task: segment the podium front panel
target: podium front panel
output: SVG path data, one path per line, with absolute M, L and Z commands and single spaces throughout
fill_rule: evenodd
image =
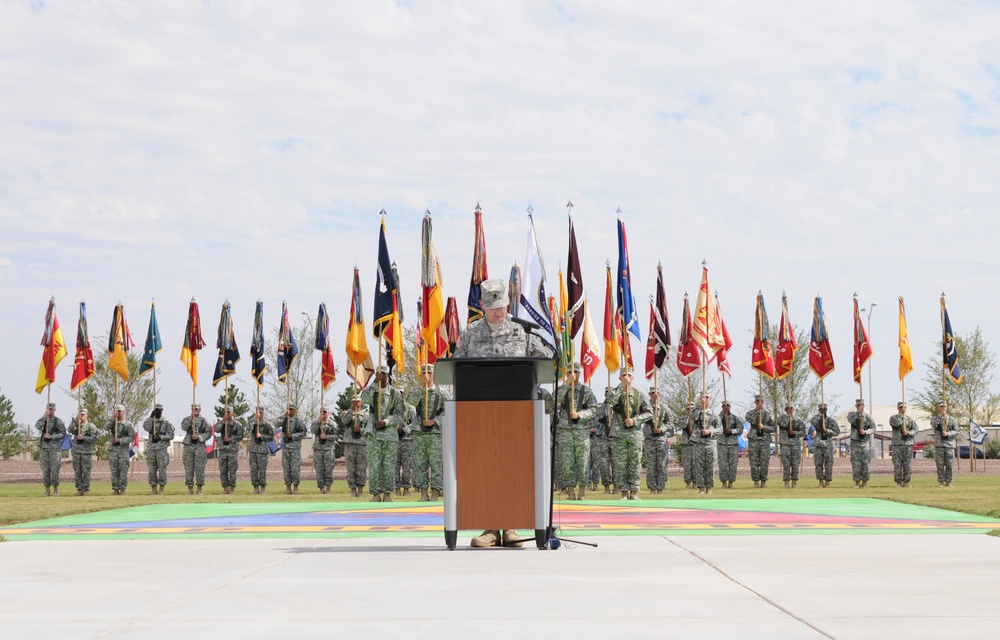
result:
M 457 529 L 498 529 L 507 528 L 530 529 L 535 527 L 535 400 L 516 401 L 489 401 L 455 402 L 455 458 Z

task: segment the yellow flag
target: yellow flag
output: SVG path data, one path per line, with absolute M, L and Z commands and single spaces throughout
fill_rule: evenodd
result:
M 44 347 L 43 355 L 41 360 L 36 383 L 36 392 L 40 393 L 48 385 L 55 381 L 55 370 L 60 361 L 66 356 L 67 352 L 60 325 L 55 312 L 55 302 L 53 297 L 50 302 L 46 317 L 46 329 L 40 344 Z
M 108 364 L 109 368 L 114 371 L 125 381 L 129 380 L 127 353 L 134 345 L 125 316 L 123 305 L 117 304 L 114 311 L 112 327 L 109 333 Z
M 899 296 L 899 336 L 898 340 L 900 352 L 899 371 L 899 378 L 901 381 L 914 369 L 912 358 L 911 350 L 909 345 L 903 296 Z

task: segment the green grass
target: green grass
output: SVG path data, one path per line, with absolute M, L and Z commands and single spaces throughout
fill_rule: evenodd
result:
M 62 497 L 43 497 L 43 487 L 39 484 L 22 483 L 0 484 L 0 526 L 113 509 L 153 504 L 289 502 L 367 502 L 371 497 L 351 498 L 346 483 L 337 481 L 330 494 L 320 494 L 314 483 L 302 483 L 299 495 L 285 495 L 283 485 L 271 483 L 267 495 L 253 495 L 249 484 L 238 485 L 236 494 L 224 495 L 217 484 L 205 485 L 205 495 L 188 495 L 186 487 L 177 483 L 167 484 L 165 496 L 151 495 L 146 483 L 132 482 L 126 496 L 111 496 L 110 483 L 94 483 L 89 496 L 76 497 L 72 483 L 62 483 Z M 945 509 L 1000 519 L 1000 476 L 988 475 L 957 476 L 952 488 L 939 488 L 933 476 L 915 476 L 909 489 L 897 488 L 890 477 L 874 477 L 867 489 L 856 490 L 848 477 L 835 478 L 830 489 L 818 489 L 814 479 L 800 481 L 798 489 L 785 490 L 780 480 L 771 479 L 766 489 L 753 489 L 749 479 L 741 478 L 732 490 L 716 487 L 710 497 L 683 488 L 683 481 L 671 477 L 663 494 L 652 496 L 646 491 L 641 491 L 640 498 L 674 500 L 711 498 L 716 500 L 766 498 L 834 498 L 857 497 L 875 498 Z M 618 494 L 605 494 L 600 490 L 586 494 L 592 500 L 616 499 Z M 410 498 L 400 497 L 396 501 L 417 500 L 419 493 L 411 491 Z

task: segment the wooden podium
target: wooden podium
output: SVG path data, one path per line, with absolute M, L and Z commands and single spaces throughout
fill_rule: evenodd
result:
M 535 529 L 536 544 L 542 549 L 549 520 L 549 501 L 551 480 L 549 423 L 542 400 L 537 400 L 537 384 L 555 382 L 553 362 L 547 358 L 463 359 L 439 359 L 435 364 L 434 383 L 455 386 L 455 400 L 446 402 L 442 432 L 445 541 L 450 550 L 456 547 L 458 530 L 517 529 Z

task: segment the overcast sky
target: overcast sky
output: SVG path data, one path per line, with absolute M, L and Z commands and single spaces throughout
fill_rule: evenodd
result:
M 232 301 L 243 381 L 249 380 L 249 343 L 255 301 L 264 300 L 266 325 L 276 325 L 283 299 L 297 318 L 327 303 L 340 366 L 353 267 L 360 267 L 367 323 L 371 322 L 379 211 L 385 208 L 390 254 L 398 264 L 409 323 L 419 294 L 420 220 L 426 208 L 433 216 L 446 293 L 465 305 L 471 268 L 475 205 L 484 210 L 490 275 L 506 278 L 512 263 L 524 261 L 528 205 L 532 206 L 551 291 L 566 260 L 566 202 L 571 200 L 594 322 L 601 323 L 605 260 L 616 261 L 615 211 L 620 206 L 628 232 L 643 338 L 658 261 L 662 262 L 675 341 L 684 292 L 695 294 L 705 259 L 734 339 L 731 399 L 744 411 L 757 380 L 749 365 L 755 295 L 763 291 L 772 323 L 779 320 L 781 291 L 787 292 L 793 324 L 808 327 L 815 295 L 823 296 L 837 368 L 826 383 L 843 410 L 858 393 L 851 379 L 852 293 L 870 309 L 875 404 L 898 401 L 897 296 L 905 296 L 916 368 L 907 387 L 918 388 L 939 335 L 939 295 L 945 290 L 954 329 L 961 334 L 980 326 L 995 348 L 1000 306 L 995 293 L 1000 124 L 1000 6 L 995 2 L 357 2 L 23 1 L 0 1 L 0 321 L 0 390 L 14 400 L 18 421 L 33 422 L 44 410 L 44 397 L 33 394 L 46 304 L 54 295 L 70 354 L 59 369 L 57 388 L 69 388 L 78 301 L 87 301 L 93 338 L 107 332 L 115 302 L 122 301 L 140 348 L 154 296 L 162 335 L 160 398 L 175 421 L 187 413 L 191 384 L 178 358 L 189 299 L 200 302 L 206 338 L 198 397 L 208 404 L 220 395 L 210 387 L 217 318 L 223 300 Z M 73 402 L 59 390 L 60 415 L 68 421 Z

